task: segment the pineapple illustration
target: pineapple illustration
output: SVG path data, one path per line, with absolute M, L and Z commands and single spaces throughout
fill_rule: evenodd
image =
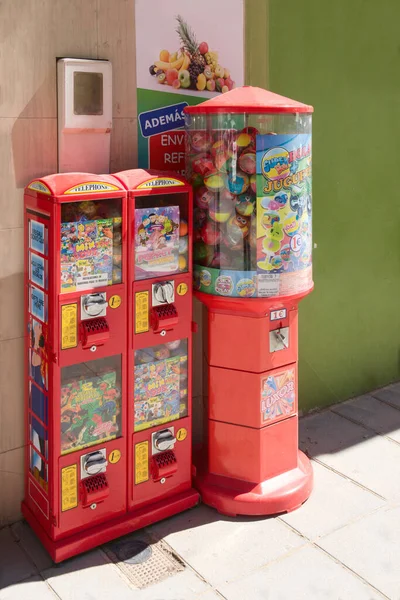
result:
M 191 83 L 190 87 L 196 90 L 197 79 L 199 74 L 203 73 L 206 63 L 204 58 L 199 51 L 199 46 L 194 33 L 185 20 L 179 15 L 176 18 L 178 25 L 176 30 L 180 38 L 183 48 L 190 56 L 190 64 L 188 68 Z

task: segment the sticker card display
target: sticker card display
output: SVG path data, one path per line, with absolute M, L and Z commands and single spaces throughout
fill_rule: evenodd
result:
M 47 298 L 44 292 L 40 289 L 33 285 L 30 285 L 30 311 L 32 315 L 43 322 L 47 322 L 47 304 L 46 300 Z
M 61 391 L 61 453 L 65 454 L 85 448 L 114 439 L 120 434 L 120 405 L 121 399 L 116 370 L 110 369 L 96 375 L 72 377 L 63 381 Z
M 296 412 L 296 391 L 295 368 L 293 367 L 270 375 L 261 381 L 261 410 L 263 423 L 270 423 L 292 415 Z
M 187 340 L 175 340 L 161 345 L 135 351 L 134 410 L 134 430 L 139 431 L 175 420 L 187 415 L 188 374 L 187 361 Z
M 179 229 L 180 217 L 179 206 L 169 206 L 167 207 L 156 207 L 135 210 L 135 279 L 144 279 L 160 275 L 175 273 L 179 266 Z
M 33 476 L 39 485 L 47 492 L 48 490 L 48 469 L 47 464 L 45 461 L 31 445 L 30 452 L 30 471 Z
M 105 285 L 111 285 L 113 281 L 113 218 L 74 222 L 65 222 L 61 224 L 61 293 L 84 290 Z
M 36 320 L 31 318 L 29 329 L 30 329 L 30 377 L 36 382 L 38 386 L 46 390 L 48 389 L 48 361 L 46 340 L 47 338 L 47 326 Z
M 29 252 L 29 267 L 30 281 L 36 285 L 44 289 L 47 289 L 46 272 L 47 261 L 42 257 L 32 252 Z
M 29 381 L 30 397 L 30 407 L 32 411 L 43 423 L 47 424 L 47 397 L 43 391 L 33 383 Z
M 34 220 L 30 220 L 29 248 L 44 255 L 47 255 L 47 229 L 44 224 Z

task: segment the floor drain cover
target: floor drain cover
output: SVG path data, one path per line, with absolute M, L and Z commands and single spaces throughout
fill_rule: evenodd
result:
M 162 541 L 152 542 L 143 538 L 137 539 L 127 537 L 109 544 L 103 548 L 106 553 L 109 557 L 136 588 L 144 588 L 155 584 L 172 575 L 184 570 L 184 566 L 171 552 L 168 547 Z
M 152 555 L 152 550 L 150 545 L 143 541 L 139 540 L 131 541 L 133 540 L 125 540 L 127 541 L 116 542 L 112 548 L 119 561 L 122 561 L 128 564 L 141 564 L 148 560 Z

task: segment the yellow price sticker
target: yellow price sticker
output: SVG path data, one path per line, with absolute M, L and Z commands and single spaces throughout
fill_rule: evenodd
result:
M 121 458 L 121 451 L 118 449 L 114 449 L 116 450 L 111 451 L 109 455 L 109 461 L 111 464 L 115 464 L 118 463 Z
M 144 291 L 142 292 L 137 292 L 135 295 L 135 334 L 143 333 L 149 331 L 149 291 Z
M 74 304 L 62 305 L 61 310 L 61 349 L 63 350 L 77 347 L 78 342 L 77 333 L 77 305 L 75 302 Z
M 118 295 L 114 295 L 109 299 L 109 303 L 110 308 L 114 309 L 118 308 L 121 304 L 122 300 L 120 296 Z
M 149 446 L 148 441 L 144 441 L 139 443 L 135 445 L 135 484 L 139 484 L 149 480 Z
M 176 437 L 177 441 L 184 441 L 186 438 L 188 433 L 186 428 L 180 428 L 177 432 L 177 433 Z
M 186 294 L 188 291 L 188 285 L 185 283 L 179 283 L 177 287 L 177 291 L 178 295 L 182 296 Z
M 61 492 L 62 512 L 64 512 L 77 507 L 78 505 L 77 480 L 77 464 L 65 467 L 61 470 Z

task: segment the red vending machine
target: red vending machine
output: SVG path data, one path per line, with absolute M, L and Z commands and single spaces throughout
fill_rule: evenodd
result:
M 179 175 L 140 170 L 132 170 L 114 174 L 128 192 L 128 307 L 128 441 L 128 510 L 143 512 L 149 522 L 164 518 L 198 504 L 199 494 L 191 488 L 192 475 L 192 328 L 192 189 Z
M 194 188 L 194 283 L 197 296 L 208 309 L 206 356 L 208 377 L 207 451 L 197 460 L 196 484 L 204 502 L 227 514 L 263 515 L 289 511 L 301 505 L 311 493 L 313 476 L 310 461 L 298 448 L 298 302 L 313 289 L 311 258 L 311 119 L 312 107 L 258 88 L 242 87 L 195 106 L 185 108 L 187 133 L 187 176 Z
M 74 173 L 52 175 L 30 182 L 25 191 L 25 325 L 27 333 L 25 349 L 26 423 L 26 463 L 25 496 L 22 506 L 23 514 L 54 560 L 58 562 L 118 535 L 117 524 L 126 517 L 127 505 L 127 402 L 125 385 L 127 364 L 127 316 L 126 191 L 113 177 Z

